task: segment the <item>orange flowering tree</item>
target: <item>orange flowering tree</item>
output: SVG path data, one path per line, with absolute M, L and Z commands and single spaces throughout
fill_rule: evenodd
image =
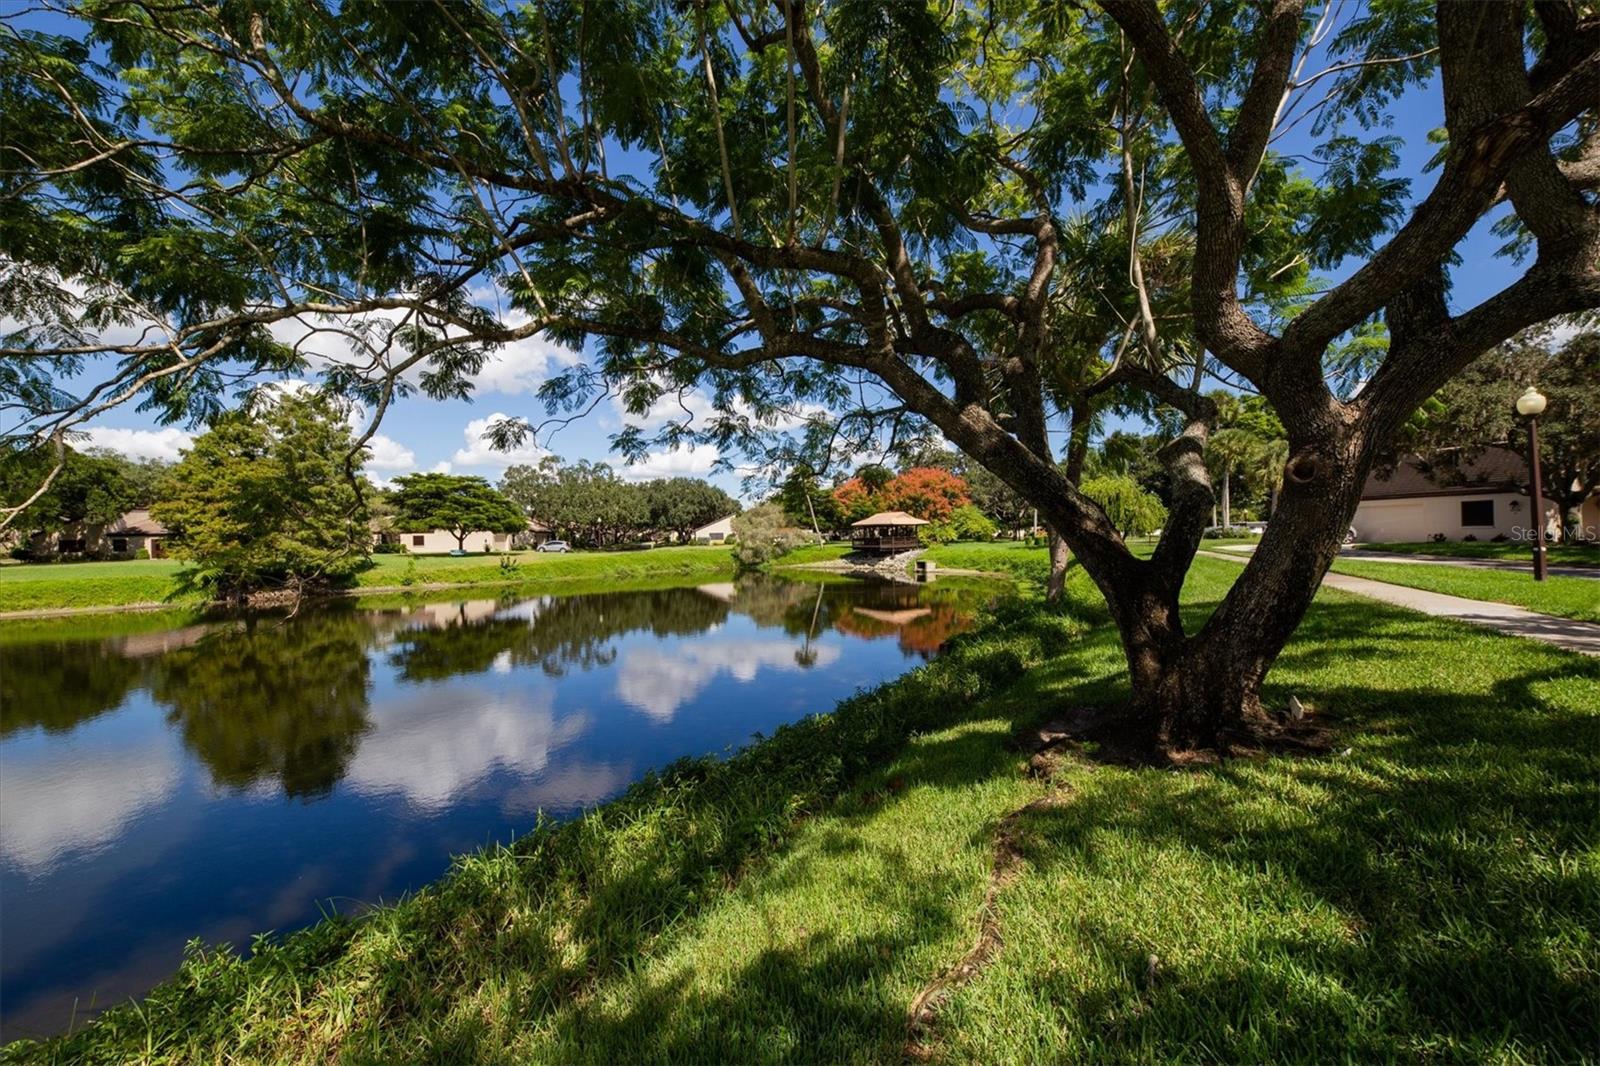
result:
M 832 497 L 840 515 L 846 524 L 859 520 L 883 509 L 879 504 L 879 499 L 860 477 L 852 477 L 835 487 L 832 493 Z
M 955 509 L 971 502 L 966 483 L 963 479 L 945 470 L 934 467 L 921 467 L 908 470 L 888 482 L 879 497 L 882 510 L 902 510 L 915 516 L 932 521 L 946 521 Z

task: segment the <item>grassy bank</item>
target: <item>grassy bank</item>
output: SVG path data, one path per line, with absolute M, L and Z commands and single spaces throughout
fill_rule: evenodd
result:
M 1066 617 L 1023 602 L 991 620 L 937 661 L 726 761 L 683 764 L 575 823 L 545 828 L 511 848 L 467 858 L 438 886 L 360 921 L 332 921 L 259 950 L 255 960 L 198 952 L 174 982 L 65 1041 L 6 1049 L 13 1062 L 238 1061 L 899 1061 L 910 1003 L 972 945 L 993 873 L 1000 826 L 1017 861 L 996 883 L 987 913 L 1001 945 L 938 1011 L 922 1052 L 945 1061 L 1327 1061 L 1331 1048 L 1353 1060 L 1575 1061 L 1593 1053 L 1600 1007 L 1594 915 L 1600 905 L 1594 782 L 1600 770 L 1600 662 L 1326 591 L 1272 674 L 1270 700 L 1297 693 L 1338 728 L 1340 756 L 1239 762 L 1179 774 L 1068 763 L 1053 784 L 1028 778 L 1007 739 L 1017 724 L 1124 692 L 1116 638 L 1079 573 Z M 1191 623 L 1220 599 L 1238 566 L 1202 558 L 1186 590 Z
M 1525 563 L 1531 563 L 1532 547 L 1530 543 L 1496 542 L 1447 542 L 1381 542 L 1358 545 L 1363 550 L 1378 551 L 1396 554 L 1423 555 L 1457 558 L 1495 559 Z M 1576 545 L 1551 544 L 1547 546 L 1547 559 L 1553 565 L 1587 565 L 1600 567 L 1600 548 Z
M 45 564 L 25 564 L 0 569 L 0 611 L 108 606 L 163 602 L 199 602 L 197 597 L 180 597 L 178 574 L 186 565 L 172 560 L 156 559 L 108 562 Z
M 445 556 L 378 555 L 357 580 L 357 589 L 447 585 L 495 585 L 514 584 L 562 586 L 570 582 L 601 579 L 625 580 L 672 576 L 726 576 L 734 572 L 730 551 L 724 547 L 681 546 L 633 552 L 514 553 L 515 570 L 502 570 L 499 555 Z M 197 597 L 180 595 L 181 573 L 188 565 L 170 559 L 18 566 L 0 570 L 0 611 L 38 610 L 151 603 L 197 604 Z
M 1456 596 L 1512 604 L 1547 614 L 1600 623 L 1600 580 L 1580 577 L 1549 576 L 1544 582 L 1535 582 L 1529 572 L 1460 568 L 1441 565 L 1406 564 L 1337 558 L 1330 568 L 1335 572 Z

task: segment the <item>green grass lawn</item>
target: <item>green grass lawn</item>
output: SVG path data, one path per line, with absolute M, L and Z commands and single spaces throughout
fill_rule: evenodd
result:
M 502 570 L 499 555 L 439 556 L 374 555 L 373 565 L 358 576 L 357 587 L 405 587 L 438 584 L 546 584 L 607 578 L 622 581 L 652 577 L 732 574 L 734 565 L 727 547 L 680 546 L 633 552 L 514 553 L 515 571 Z M 11 611 L 157 603 L 195 603 L 198 598 L 179 596 L 180 574 L 188 565 L 174 560 L 156 560 L 30 565 L 0 569 L 0 611 Z
M 1335 572 L 1462 597 L 1512 604 L 1547 614 L 1600 623 L 1600 580 L 1578 577 L 1549 576 L 1544 582 L 1534 582 L 1531 573 L 1341 559 L 1336 559 L 1331 569 Z
M 187 565 L 170 559 L 105 562 L 28 564 L 0 569 L 0 611 L 124 605 L 167 601 L 177 595 L 179 574 Z
M 727 761 L 684 764 L 579 821 L 462 861 L 448 880 L 365 920 L 326 923 L 239 961 L 227 954 L 200 954 L 138 1009 L 121 1008 L 69 1041 L 8 1049 L 14 1061 L 614 1061 L 873 1062 L 902 1060 L 909 1003 L 973 944 L 1002 824 L 1021 858 L 995 894 L 991 915 L 1001 946 L 938 1012 L 924 1052 L 937 1061 L 1584 1061 L 1600 1041 L 1599 849 L 1594 800 L 1600 765 L 1600 661 L 1325 590 L 1269 679 L 1270 703 L 1298 694 L 1339 731 L 1332 756 L 1246 760 L 1179 773 L 1069 763 L 1053 783 L 1028 778 L 1008 736 L 1060 708 L 1124 694 L 1119 644 L 1082 572 L 1074 571 L 1064 614 L 1027 602 L 1008 608 L 934 663 Z M 1238 572 L 1235 563 L 1199 559 L 1186 589 L 1186 621 L 1197 624 Z
M 1447 542 L 1384 542 L 1358 545 L 1359 549 L 1400 554 L 1415 554 L 1462 558 L 1498 559 L 1532 564 L 1532 545 L 1527 543 L 1495 542 Z M 1588 565 L 1600 567 L 1600 548 L 1580 545 L 1551 544 L 1547 546 L 1547 561 L 1554 565 Z
M 437 556 L 374 555 L 372 566 L 359 575 L 358 584 L 363 587 L 395 586 L 403 584 L 409 576 L 415 584 L 446 583 L 489 583 L 511 581 L 552 581 L 612 576 L 620 579 L 656 575 L 729 574 L 733 569 L 730 549 L 722 546 L 672 546 L 639 551 L 607 552 L 576 551 L 568 553 L 517 552 L 512 556 L 518 567 L 510 574 L 500 568 L 500 555 Z

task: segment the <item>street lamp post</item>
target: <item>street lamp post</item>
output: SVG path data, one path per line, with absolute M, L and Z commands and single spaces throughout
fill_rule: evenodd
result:
M 1517 400 L 1515 405 L 1517 412 L 1528 419 L 1529 453 L 1533 518 L 1535 528 L 1534 575 L 1535 581 L 1544 581 L 1547 575 L 1545 535 L 1545 518 L 1543 506 L 1537 432 L 1537 418 L 1545 409 L 1547 400 L 1531 385 Z

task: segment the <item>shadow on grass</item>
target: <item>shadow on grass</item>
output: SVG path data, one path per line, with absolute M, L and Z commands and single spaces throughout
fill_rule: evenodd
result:
M 1025 815 L 1025 853 L 1043 888 L 1002 917 L 1026 926 L 1039 922 L 1039 898 L 1059 899 L 1072 916 L 1072 940 L 1101 967 L 1052 994 L 1049 977 L 1017 959 L 1009 988 L 1032 979 L 1073 1018 L 1067 1055 L 1119 1058 L 1136 1048 L 1156 1058 L 1259 1059 L 1319 1061 L 1333 1048 L 1358 1062 L 1435 1057 L 1581 1061 L 1600 1046 L 1600 997 L 1594 915 L 1600 912 L 1600 877 L 1590 860 L 1598 841 L 1595 782 L 1600 774 L 1600 662 L 1392 609 L 1338 600 L 1318 604 L 1274 670 L 1274 693 L 1298 692 L 1335 717 L 1348 757 L 1232 763 L 1191 773 L 1076 771 L 1074 801 Z M 1117 685 L 1108 672 L 1070 691 L 1074 700 L 1115 697 Z M 1114 662 L 1115 645 L 1096 650 L 1093 637 L 1072 653 L 1084 667 Z M 1134 884 L 1121 898 L 1068 903 L 1076 890 Z M 1152 988 L 1143 979 L 1151 954 L 1167 961 Z

